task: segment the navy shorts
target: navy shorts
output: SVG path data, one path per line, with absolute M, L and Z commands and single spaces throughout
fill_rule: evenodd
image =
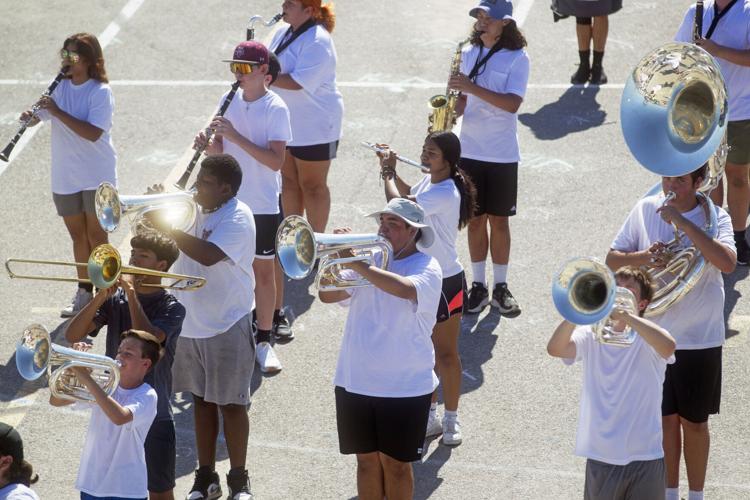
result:
M 722 368 L 722 347 L 694 350 L 675 350 L 675 364 L 667 365 L 663 389 L 662 412 L 663 416 L 675 414 L 693 423 L 702 423 L 708 421 L 709 415 L 719 413 L 720 407 Z
M 329 143 L 304 146 L 287 146 L 287 149 L 293 157 L 305 161 L 326 161 L 336 158 L 339 140 Z
M 147 469 L 148 485 L 148 491 L 156 493 L 160 493 L 172 490 L 175 486 L 176 446 L 175 428 L 173 420 L 154 421 L 148 433 L 144 444 Z

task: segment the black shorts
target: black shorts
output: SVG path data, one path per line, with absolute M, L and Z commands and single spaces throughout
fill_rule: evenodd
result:
M 663 416 L 675 414 L 693 423 L 707 422 L 710 414 L 719 414 L 720 406 L 722 367 L 722 346 L 713 348 L 694 350 L 675 350 L 675 364 L 667 365 L 663 389 L 662 412 Z
M 431 401 L 432 393 L 414 397 L 396 398 L 376 397 L 347 392 L 343 387 L 335 387 L 336 413 L 340 453 L 345 454 L 364 454 L 378 451 L 402 462 L 413 462 L 421 459 Z
M 464 310 L 464 304 L 468 302 L 467 288 L 464 270 L 459 273 L 443 279 L 440 299 L 437 314 L 437 322 L 442 322 L 447 320 L 452 316 L 456 314 L 463 314 Z
M 287 146 L 287 149 L 293 157 L 305 161 L 323 161 L 336 159 L 339 140 L 329 143 L 304 146 Z
M 280 212 L 279 214 L 254 214 L 256 230 L 256 258 L 261 259 L 271 259 L 275 257 L 275 246 L 276 234 L 282 220 L 282 216 Z
M 170 420 L 154 421 L 147 435 L 144 446 L 147 469 L 148 485 L 148 491 L 156 493 L 160 493 L 172 490 L 175 486 L 176 443 L 174 422 Z
M 496 163 L 464 158 L 460 158 L 459 167 L 473 182 L 477 191 L 477 195 L 475 216 L 486 214 L 498 216 L 512 216 L 516 214 L 518 175 L 518 163 Z

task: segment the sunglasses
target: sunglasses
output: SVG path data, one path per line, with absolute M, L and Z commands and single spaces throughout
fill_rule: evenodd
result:
M 72 63 L 74 64 L 78 62 L 80 60 L 80 56 L 77 52 L 66 50 L 68 49 L 61 49 L 60 54 L 61 59 L 65 60 L 66 59 Z
M 250 74 L 253 72 L 253 68 L 259 65 L 248 63 L 244 63 L 230 62 L 230 71 L 234 74 L 239 73 L 244 75 L 246 74 Z

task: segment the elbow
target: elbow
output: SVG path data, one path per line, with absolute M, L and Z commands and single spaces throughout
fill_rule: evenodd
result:
M 618 268 L 616 260 L 617 260 L 617 256 L 616 256 L 615 252 L 614 252 L 610 250 L 607 254 L 605 258 L 605 265 L 614 271 Z
M 547 354 L 552 357 L 560 357 L 559 354 L 558 350 L 552 341 L 547 344 L 546 351 L 547 349 Z
M 103 135 L 103 131 L 101 130 L 97 130 L 96 132 L 89 134 L 88 138 L 86 139 L 93 143 L 98 141 L 101 137 Z

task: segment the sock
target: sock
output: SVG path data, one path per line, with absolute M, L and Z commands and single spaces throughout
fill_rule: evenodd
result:
M 595 67 L 601 67 L 604 54 L 604 52 L 594 51 L 593 52 L 593 62 L 592 66 Z
M 452 411 L 446 410 L 444 413 L 444 419 L 447 421 L 455 421 L 457 418 L 457 409 L 456 411 Z
M 274 323 L 278 323 L 280 319 L 280 313 L 281 313 L 280 309 L 275 309 L 274 312 L 273 321 Z
M 210 474 L 214 472 L 214 468 L 208 465 L 202 465 L 204 466 L 199 466 L 197 470 L 199 474 Z
M 486 277 L 485 265 L 485 261 L 478 262 L 471 262 L 472 273 L 473 277 L 473 281 L 476 282 L 481 283 L 486 286 L 487 282 Z
M 738 243 L 745 240 L 745 235 L 746 231 L 745 229 L 737 231 L 734 231 L 734 239 L 736 244 L 740 244 Z
M 665 493 L 665 500 L 680 500 L 679 493 L 679 488 L 666 488 Z
M 79 283 L 78 286 L 79 289 L 83 289 L 90 293 L 93 293 L 93 284 L 89 283 Z
M 271 332 L 270 330 L 264 330 L 258 329 L 256 336 L 256 343 L 266 342 L 270 342 L 270 338 Z
M 590 64 L 589 60 L 591 51 L 589 50 L 585 50 L 587 51 L 579 51 L 580 66 L 588 68 Z
M 499 283 L 507 283 L 507 277 L 508 265 L 497 264 L 493 264 L 493 277 L 494 281 L 493 284 L 495 285 Z
M 688 495 L 688 500 L 703 500 L 704 496 L 702 491 L 697 491 L 689 490 Z

